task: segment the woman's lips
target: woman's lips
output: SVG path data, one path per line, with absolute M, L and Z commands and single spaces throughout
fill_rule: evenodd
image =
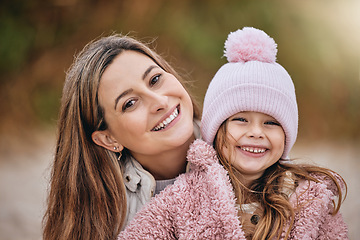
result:
M 178 117 L 180 111 L 179 110 L 179 106 L 181 105 L 178 105 L 178 106 L 174 108 L 173 113 L 172 111 L 168 117 L 167 117 L 152 129 L 152 131 L 159 131 L 166 128 L 166 127 Z

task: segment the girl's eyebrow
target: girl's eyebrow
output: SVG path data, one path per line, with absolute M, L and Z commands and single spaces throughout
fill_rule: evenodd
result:
M 114 109 L 116 110 L 117 105 L 120 99 L 126 95 L 132 92 L 133 91 L 132 87 L 131 89 L 126 90 L 119 95 L 115 100 L 115 102 Z M 152 70 L 152 69 L 157 68 L 159 67 L 156 65 L 152 65 L 148 67 L 145 71 L 142 77 L 143 81 L 147 76 Z

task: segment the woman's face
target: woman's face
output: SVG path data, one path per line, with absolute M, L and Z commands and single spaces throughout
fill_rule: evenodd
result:
M 261 177 L 265 170 L 279 160 L 283 153 L 284 149 L 285 134 L 280 124 L 272 117 L 263 113 L 255 112 L 241 112 L 229 117 L 228 122 L 226 136 L 228 140 L 229 149 L 225 149 L 224 153 L 227 159 L 231 156 L 230 162 L 242 175 L 245 181 L 244 184 L 246 185 L 252 181 Z
M 118 151 L 126 147 L 134 156 L 147 155 L 157 155 L 178 147 L 186 143 L 193 134 L 193 106 L 190 97 L 179 81 L 171 74 L 166 72 L 161 68 L 150 58 L 140 53 L 133 51 L 124 51 L 117 56 L 104 72 L 100 81 L 98 96 L 100 104 L 103 108 L 105 113 L 105 120 L 108 126 L 107 130 L 103 131 L 106 135 L 103 146 L 114 151 L 114 146 L 120 146 Z

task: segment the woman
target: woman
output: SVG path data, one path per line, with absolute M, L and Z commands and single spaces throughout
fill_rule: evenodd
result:
M 52 171 L 48 205 L 44 218 L 44 239 L 114 239 L 120 231 L 131 219 L 136 212 L 156 193 L 161 191 L 166 185 L 171 184 L 178 175 L 186 171 L 186 153 L 191 142 L 199 135 L 196 121 L 199 117 L 199 109 L 181 83 L 181 79 L 170 65 L 161 57 L 145 45 L 129 37 L 114 35 L 97 40 L 88 45 L 79 53 L 67 74 L 62 96 L 55 157 Z

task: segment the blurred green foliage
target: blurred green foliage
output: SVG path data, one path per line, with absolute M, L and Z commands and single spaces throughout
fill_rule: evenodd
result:
M 360 5 L 358 1 L 350 0 L 338 1 L 332 0 L 306 1 L 284 0 L 265 0 L 249 1 L 227 0 L 222 1 L 212 0 L 183 0 L 179 1 L 165 0 L 122 0 L 114 1 L 92 0 L 34 0 L 30 1 L 14 0 L 5 0 L 1 2 L 0 15 L 0 89 L 1 131 L 45 125 L 55 126 L 64 76 L 73 59 L 73 55 L 91 40 L 116 32 L 130 35 L 147 42 L 175 66 L 182 73 L 193 82 L 193 91 L 201 103 L 209 82 L 216 71 L 227 60 L 222 56 L 224 42 L 229 32 L 234 31 L 245 26 L 252 26 L 263 30 L 275 39 L 278 45 L 278 62 L 286 68 L 295 82 L 300 112 L 300 137 L 314 139 L 326 138 L 337 139 L 360 139 L 360 126 L 360 65 L 359 61 L 360 19 L 356 11 Z
M 5 10 L 3 7 L 0 16 L 0 52 L 1 56 L 0 61 L 0 70 L 2 73 L 5 72 L 17 71 L 25 64 L 26 58 L 30 53 L 33 42 L 34 35 L 34 30 L 25 20 L 21 15 L 23 10 L 22 6 L 9 4 L 10 6 Z M 3 78 L 0 80 L 5 81 Z

